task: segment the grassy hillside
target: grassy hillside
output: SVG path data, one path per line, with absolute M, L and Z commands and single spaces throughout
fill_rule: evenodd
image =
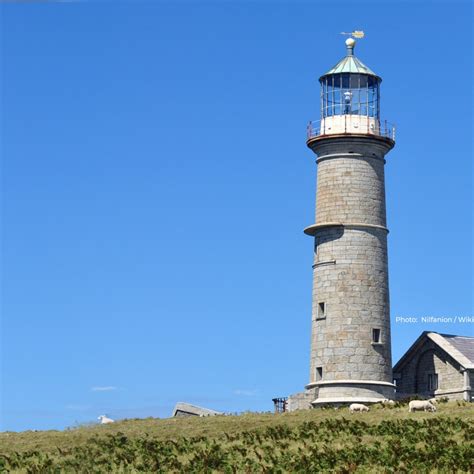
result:
M 408 413 L 406 406 L 394 408 L 373 407 L 369 413 L 350 414 L 347 408 L 301 411 L 279 415 L 250 413 L 237 416 L 220 416 L 204 418 L 187 418 L 126 420 L 109 425 L 86 426 L 63 431 L 0 433 L 0 472 L 243 472 L 430 472 L 474 472 L 474 404 L 450 402 L 440 405 L 437 413 Z

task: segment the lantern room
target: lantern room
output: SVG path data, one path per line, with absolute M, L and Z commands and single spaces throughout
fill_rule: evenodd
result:
M 347 54 L 341 61 L 319 79 L 321 86 L 321 113 L 320 134 L 359 133 L 380 134 L 380 84 L 382 79 L 378 76 L 357 58 L 354 55 L 355 40 L 349 37 L 346 41 Z

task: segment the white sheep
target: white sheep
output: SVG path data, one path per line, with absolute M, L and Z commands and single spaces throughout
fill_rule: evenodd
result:
M 437 404 L 438 403 L 438 399 L 437 401 L 436 397 L 430 399 L 429 400 L 427 400 L 433 404 Z
M 105 424 L 114 423 L 114 420 L 111 419 L 104 415 L 102 415 L 98 417 L 98 419 L 100 422 L 100 424 Z
M 380 402 L 384 405 L 393 405 L 391 406 L 395 405 L 395 401 L 393 400 L 388 399 L 384 399 Z
M 369 411 L 369 407 L 366 406 L 366 405 L 355 403 L 354 403 L 349 406 L 349 409 L 351 413 L 358 412 L 367 412 Z
M 425 411 L 436 412 L 437 410 L 435 406 L 428 400 L 413 400 L 409 402 L 409 412 L 417 411 L 421 411 L 421 410 Z

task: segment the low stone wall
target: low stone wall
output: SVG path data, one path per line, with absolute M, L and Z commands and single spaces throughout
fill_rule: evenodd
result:
M 286 411 L 292 411 L 304 409 L 308 409 L 313 408 L 311 404 L 314 400 L 316 398 L 315 389 L 311 389 L 303 392 L 298 393 L 290 395 L 287 400 Z
M 443 398 L 447 398 L 450 400 L 456 400 L 463 401 L 461 400 L 470 401 L 465 399 L 465 391 L 461 388 L 459 389 L 455 389 L 451 391 L 437 391 L 435 395 L 428 393 L 415 393 L 413 392 L 409 393 L 403 392 L 397 392 L 395 399 L 398 400 L 403 400 L 409 398 L 419 398 L 423 399 L 438 398 L 438 399 Z

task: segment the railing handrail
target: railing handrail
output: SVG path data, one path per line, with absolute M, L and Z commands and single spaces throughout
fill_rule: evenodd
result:
M 395 133 L 396 129 L 395 125 L 387 121 L 365 116 L 342 115 L 338 116 L 332 116 L 322 120 L 312 121 L 309 122 L 307 128 L 307 139 L 334 134 L 337 132 L 330 129 L 331 128 L 325 129 L 326 124 L 325 120 L 335 117 L 344 117 L 344 129 L 336 133 L 349 134 L 367 134 L 390 138 L 390 139 L 395 140 Z M 358 130 L 354 130 L 353 125 L 357 125 Z M 321 123 L 323 123 L 323 127 L 321 127 Z M 355 117 L 361 117 L 359 119 Z

